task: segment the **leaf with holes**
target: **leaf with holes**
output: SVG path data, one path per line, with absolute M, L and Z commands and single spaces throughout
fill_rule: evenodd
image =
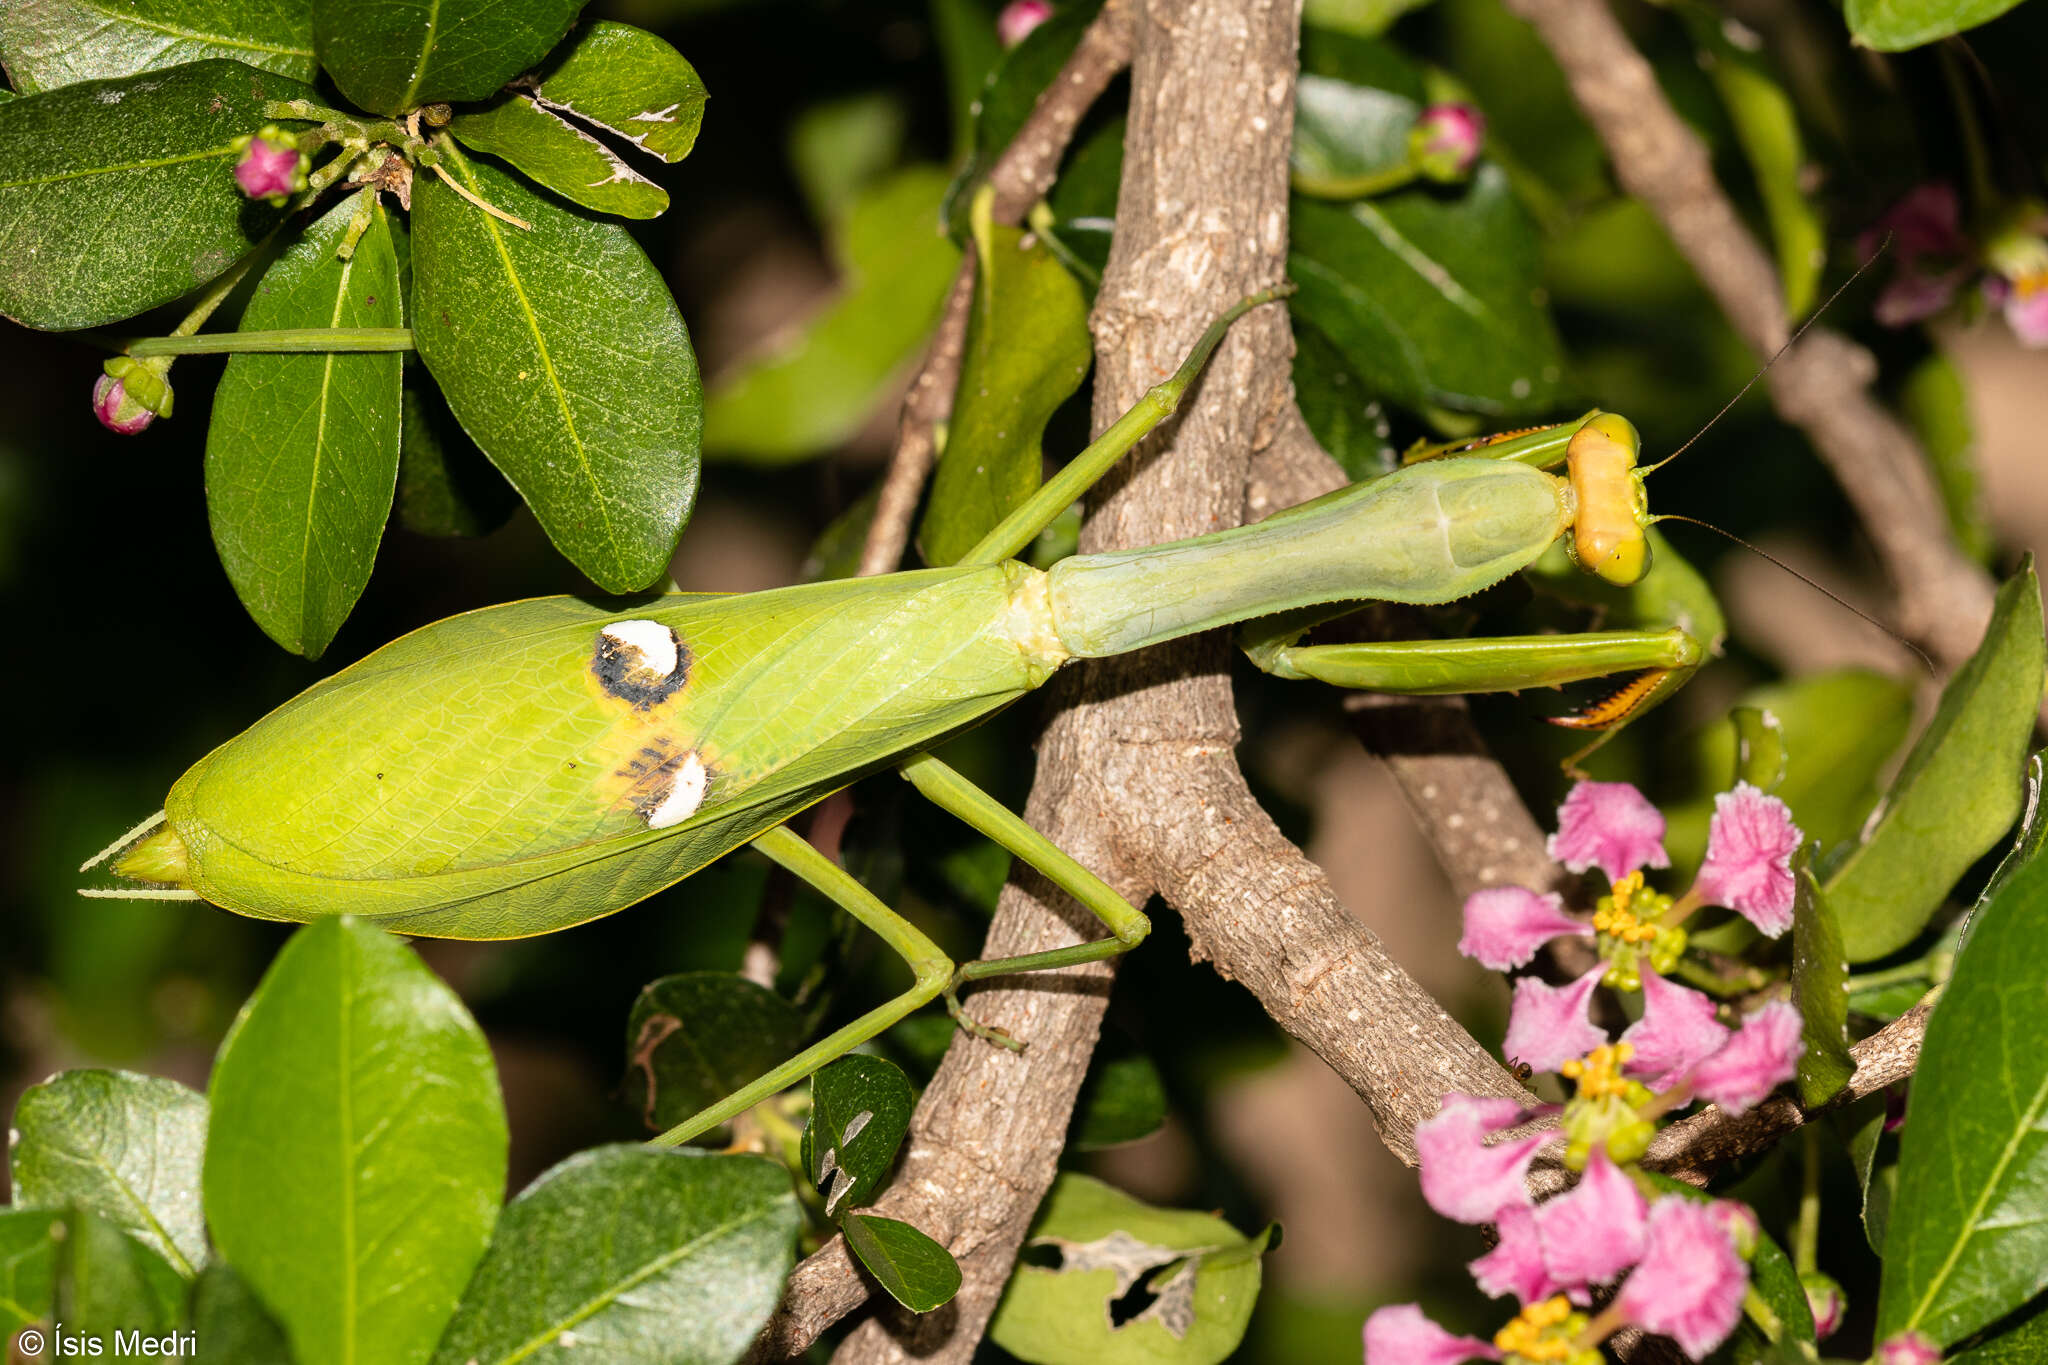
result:
M 205 1097 L 172 1080 L 116 1071 L 74 1069 L 24 1091 L 14 1113 L 10 1171 L 17 1208 L 55 1208 L 73 1204 L 95 1211 L 164 1257 L 182 1275 L 189 1278 L 208 1257 L 200 1198 L 200 1177 L 209 1114 Z
M 244 606 L 263 631 L 284 648 L 313 659 L 321 656 L 367 584 L 392 504 L 400 455 L 402 355 L 395 353 L 236 354 L 229 358 L 216 392 L 205 458 L 208 513 L 216 549 Z M 336 205 L 285 250 L 260 279 L 240 322 L 242 330 L 341 327 L 399 327 L 404 322 L 392 223 L 375 190 L 365 189 Z M 337 253 L 361 210 L 368 226 L 346 259 Z
M 929 1312 L 948 1302 L 959 1289 L 962 1277 L 957 1262 L 945 1248 L 907 1222 L 856 1211 L 841 1219 L 841 1230 L 848 1245 L 875 1279 L 902 1305 L 917 1313 Z
M 806 1035 L 800 1011 L 775 992 L 733 973 L 702 971 L 671 974 L 646 985 L 635 1002 L 628 1018 L 625 1097 L 651 1132 L 668 1129 L 760 1076 L 801 1049 Z
M 578 1153 L 545 1172 L 506 1206 L 495 1236 L 433 1358 L 437 1365 L 502 1365 L 601 1361 L 609 1365 L 720 1365 L 740 1359 L 775 1306 L 791 1266 L 802 1214 L 785 1169 L 763 1158 L 613 1145 Z
M 1262 1255 L 1277 1235 L 1274 1226 L 1249 1239 L 1215 1215 L 1152 1207 L 1086 1175 L 1059 1175 L 1028 1236 L 1026 1262 L 1015 1272 L 991 1323 L 989 1335 L 1003 1349 L 1034 1365 L 1212 1365 L 1225 1359 L 1241 1341 L 1259 1291 Z M 1049 1254 L 1058 1260 L 1054 1267 L 1040 1263 Z
M 126 318 L 187 293 L 228 269 L 283 217 L 284 210 L 245 197 L 234 180 L 235 139 L 265 123 L 264 102 L 307 97 L 314 93 L 300 82 L 224 60 L 211 60 L 127 78 L 84 82 L 0 104 L 0 313 L 41 330 L 82 328 Z
M 15 0 L 0 7 L 0 61 L 21 93 L 28 94 L 88 80 L 118 78 L 213 58 L 228 59 L 304 82 L 316 76 L 309 5 L 305 0 Z
M 702 396 L 688 333 L 659 273 L 622 227 L 562 209 L 504 173 L 446 148 L 440 163 L 464 189 L 531 225 L 525 230 L 480 211 L 435 177 L 415 180 L 412 234 L 416 345 L 466 431 L 521 493 L 558 549 L 608 593 L 637 592 L 662 574 L 691 509 L 697 485 Z
M 566 33 L 585 0 L 382 0 L 374 5 L 351 0 L 312 0 L 313 37 L 320 62 L 339 90 L 362 109 L 393 116 L 432 102 L 482 100 L 547 55 Z
M 841 1058 L 818 1072 L 812 1079 L 812 1112 L 801 1142 L 801 1157 L 810 1180 L 824 1193 L 826 1216 L 837 1218 L 850 1210 L 865 1206 L 893 1164 L 896 1151 L 908 1129 L 915 1097 L 909 1078 L 895 1064 L 878 1057 L 857 1054 Z

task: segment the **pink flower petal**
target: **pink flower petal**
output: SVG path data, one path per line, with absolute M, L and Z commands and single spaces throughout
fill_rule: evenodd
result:
M 1571 1191 L 1546 1201 L 1535 1209 L 1534 1217 L 1541 1236 L 1542 1257 L 1549 1276 L 1561 1287 L 1576 1288 L 1607 1283 L 1642 1258 L 1645 1249 L 1647 1202 L 1631 1180 L 1609 1159 L 1603 1146 L 1593 1148 L 1583 1177 Z M 1505 1246 L 1506 1227 L 1501 1228 Z
M 1777 937 L 1792 925 L 1795 886 L 1789 862 L 1802 837 L 1784 803 L 1744 781 L 1731 791 L 1716 795 L 1707 848 L 1696 889 L 1706 902 L 1736 910 L 1768 936 Z
M 1473 106 L 1459 103 L 1447 103 L 1428 107 L 1422 112 L 1410 134 L 1410 152 L 1419 170 L 1430 179 L 1449 182 L 1465 178 L 1479 158 L 1483 146 L 1485 122 L 1483 115 Z
M 2048 347 L 2048 281 L 2038 281 L 2009 290 L 2002 305 L 2006 321 L 2018 340 L 2030 349 Z
M 1418 1125 L 1415 1132 L 1422 1192 L 1430 1206 L 1442 1216 L 1471 1224 L 1492 1223 L 1503 1208 L 1533 1203 L 1526 1187 L 1526 1172 L 1535 1154 L 1551 1135 L 1539 1134 L 1490 1146 L 1485 1142 L 1492 1133 L 1513 1124 L 1525 1111 L 1512 1100 L 1446 1095 L 1440 1114 Z
M 1662 845 L 1666 820 L 1631 783 L 1577 782 L 1559 809 L 1559 829 L 1547 841 L 1549 855 L 1576 873 L 1598 865 L 1610 880 L 1617 880 L 1638 868 L 1667 868 L 1670 861 Z
M 1540 1071 L 1555 1071 L 1565 1061 L 1580 1057 L 1608 1041 L 1605 1031 L 1588 1022 L 1588 1004 L 1606 969 L 1603 962 L 1575 981 L 1557 988 L 1530 976 L 1515 980 L 1509 1023 L 1503 1043 L 1503 1053 Z
M 1941 1360 L 1941 1348 L 1920 1333 L 1908 1331 L 1889 1338 L 1879 1346 L 1875 1357 L 1876 1365 L 1934 1365 Z
M 1464 931 L 1458 946 L 1459 952 L 1489 968 L 1503 971 L 1530 963 L 1543 943 L 1559 935 L 1594 936 L 1591 925 L 1564 912 L 1561 895 L 1539 894 L 1521 886 L 1499 886 L 1473 892 L 1464 904 Z
M 1053 14 L 1053 7 L 1045 0 L 1013 0 L 999 14 L 996 24 L 999 41 L 1004 48 L 1014 47 Z
M 250 142 L 235 167 L 234 176 L 245 195 L 251 198 L 279 198 L 294 193 L 301 167 L 301 154 L 296 146 L 285 139 L 259 135 Z
M 1468 1264 L 1477 1286 L 1492 1298 L 1512 1294 L 1524 1304 L 1540 1302 L 1566 1286 L 1553 1279 L 1546 1266 L 1543 1244 L 1535 1217 L 1528 1208 L 1510 1205 L 1501 1209 L 1495 1222 L 1500 1240 L 1493 1250 Z
M 1427 1318 L 1418 1305 L 1411 1303 L 1384 1307 L 1375 1311 L 1367 1320 L 1364 1329 L 1364 1365 L 1453 1365 L 1476 1358 L 1491 1361 L 1502 1360 L 1502 1352 L 1484 1340 L 1453 1335 Z
M 1733 1037 L 1722 1048 L 1695 1068 L 1692 1078 L 1696 1093 L 1733 1114 L 1740 1114 L 1764 1099 L 1773 1089 L 1796 1075 L 1796 1065 L 1805 1048 L 1801 1036 L 1802 1020 L 1796 1008 L 1785 1001 L 1767 1003 L 1748 1016 Z
M 1839 1329 L 1846 1312 L 1846 1297 L 1839 1283 L 1831 1277 L 1816 1271 L 1801 1275 L 1800 1280 L 1815 1326 L 1815 1341 L 1825 1341 Z
M 1648 1331 L 1671 1337 L 1695 1360 L 1701 1360 L 1732 1333 L 1741 1316 L 1741 1307 L 1748 1283 L 1748 1268 L 1738 1255 L 1728 1235 L 1707 1205 L 1679 1196 L 1661 1198 L 1649 1209 L 1645 1254 L 1614 1300 L 1628 1319 Z
M 155 413 L 128 399 L 123 381 L 113 376 L 103 374 L 96 380 L 93 392 L 93 411 L 100 423 L 110 431 L 123 435 L 136 434 L 148 427 L 155 419 Z
M 1725 1046 L 1731 1032 L 1717 1021 L 1715 1003 L 1702 993 L 1666 980 L 1643 962 L 1638 963 L 1644 1002 L 1643 1016 L 1623 1033 L 1621 1041 L 1630 1045 L 1634 1054 L 1624 1068 L 1627 1075 L 1644 1081 L 1653 1091 L 1667 1089 L 1687 1071 Z
M 1923 321 L 1944 311 L 1970 277 L 1973 268 L 1967 264 L 1943 271 L 1915 267 L 1900 269 L 1883 287 L 1873 305 L 1873 319 L 1882 326 L 1895 329 Z

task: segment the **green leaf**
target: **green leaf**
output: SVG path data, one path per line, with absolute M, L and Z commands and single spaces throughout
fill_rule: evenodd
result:
M 0 60 L 21 95 L 90 80 L 118 78 L 209 59 L 226 59 L 309 83 L 316 76 L 308 0 L 17 0 L 0 8 Z
M 816 221 L 825 228 L 828 239 L 839 237 L 847 214 L 862 193 L 896 166 L 902 157 L 908 116 L 902 98 L 890 92 L 870 92 L 806 108 L 794 119 L 788 139 L 789 164 Z
M 562 1365 L 586 1361 L 617 1365 L 725 1365 L 741 1358 L 775 1306 L 791 1266 L 802 1214 L 784 1168 L 765 1159 L 615 1145 L 581 1152 L 547 1170 L 505 1208 L 495 1236 L 433 1358 L 448 1365 Z
M 448 128 L 466 147 L 501 157 L 535 181 L 573 203 L 595 211 L 635 219 L 653 219 L 669 208 L 668 192 L 638 172 L 614 149 L 524 92 L 513 91 L 473 111 L 458 114 Z
M 973 155 L 945 192 L 942 215 L 957 236 L 966 237 L 966 212 L 971 195 L 1032 112 L 1038 98 L 1062 68 L 1102 6 L 1102 0 L 1077 0 L 1056 6 L 1050 16 L 1014 47 L 1004 52 L 986 78 L 975 104 Z
M 455 995 L 396 938 L 345 916 L 300 928 L 278 955 L 223 1044 L 211 1081 L 213 1118 L 204 1171 L 205 1206 L 215 1243 L 285 1325 L 301 1365 L 402 1365 L 427 1359 L 491 1235 L 505 1179 L 507 1133 L 492 1060 L 484 1038 Z
M 480 101 L 543 58 L 567 32 L 584 0 L 385 0 L 367 5 L 354 0 L 312 0 L 313 37 L 320 62 L 339 90 L 362 109 L 393 116 L 432 102 Z
M 101 1215 L 167 1259 L 178 1273 L 189 1278 L 206 1259 L 207 1245 L 200 1203 L 200 1176 L 209 1111 L 204 1097 L 173 1080 L 116 1071 L 74 1069 L 26 1090 L 16 1106 L 10 1170 L 17 1207 L 56 1208 L 74 1204 Z
M 1093 359 L 1086 304 L 1079 285 L 1042 241 L 1017 229 L 992 225 L 982 205 L 975 210 L 975 246 L 979 259 L 974 298 L 952 416 L 918 539 L 925 562 L 935 567 L 955 563 L 1041 484 L 1043 431 L 1056 409 L 1077 390 Z
M 266 123 L 264 102 L 310 97 L 313 91 L 295 81 L 223 60 L 208 60 L 165 72 L 76 84 L 0 105 L 0 313 L 41 330 L 81 328 L 126 318 L 189 292 L 226 270 L 279 221 L 284 211 L 245 197 L 234 180 L 235 139 Z
M 75 1207 L 56 1215 L 62 1231 L 53 1235 L 57 1243 L 54 1261 L 54 1321 L 81 1337 L 98 1337 L 111 1344 L 115 1331 L 156 1336 L 173 1330 L 181 1321 L 186 1286 L 182 1277 L 160 1255 L 94 1213 Z
M 1446 198 L 1433 189 L 1416 189 L 1342 207 L 1302 199 L 1295 204 L 1289 272 L 1300 288 L 1291 306 L 1329 339 L 1373 391 L 1414 410 L 1441 407 L 1499 417 L 1548 411 L 1564 400 L 1561 351 L 1548 314 L 1539 302 L 1541 277 L 1536 233 L 1499 167 L 1483 162 L 1462 194 Z
M 321 656 L 367 584 L 392 504 L 399 463 L 402 355 L 395 353 L 235 354 L 229 358 L 215 397 L 205 459 L 208 512 L 216 550 L 245 608 L 266 634 L 283 647 L 312 659 Z M 397 327 L 405 323 L 390 219 L 374 189 L 365 189 L 336 205 L 285 250 L 263 275 L 243 313 L 241 331 L 317 327 Z M 367 214 L 367 227 L 346 260 L 337 254 L 358 212 Z
M 2048 1289 L 2048 1051 L 2040 1043 L 2048 1028 L 2048 938 L 2048 859 L 2035 857 L 2013 875 L 1977 916 L 1928 1024 L 1909 1099 L 1878 1310 L 1878 1337 L 1916 1329 L 1943 1345 L 1953 1345 Z
M 487 535 L 504 525 L 518 505 L 519 497 L 458 424 L 437 386 L 421 370 L 408 368 L 402 396 L 402 429 L 395 507 L 400 524 L 414 533 L 433 536 L 476 537 Z
M 1898 1172 L 1899 1138 L 1896 1132 L 1886 1132 L 1891 1100 L 1888 1092 L 1878 1092 L 1843 1111 L 1840 1125 L 1862 1195 L 1861 1221 L 1868 1244 L 1879 1257 L 1883 1257 L 1890 1214 L 1896 1195 Z
M 1978 1346 L 1949 1358 L 1949 1365 L 2037 1365 L 2048 1356 L 2048 1299 L 2037 1300 L 2025 1316 Z
M 1056 1251 L 1058 1268 L 1034 1263 L 1031 1252 L 1013 1276 L 990 1325 L 990 1338 L 1005 1350 L 1034 1365 L 1156 1365 L 1213 1365 L 1228 1356 L 1243 1336 L 1261 1282 L 1261 1258 L 1276 1230 L 1271 1227 L 1248 1239 L 1215 1215 L 1151 1207 L 1087 1175 L 1061 1174 L 1035 1220 L 1026 1247 Z
M 526 231 L 479 211 L 436 178 L 416 180 L 412 212 L 417 349 L 464 428 L 526 499 L 557 548 L 608 593 L 637 592 L 663 573 L 695 498 L 702 396 L 690 340 L 660 274 L 622 227 L 565 211 L 488 165 L 469 162 L 449 146 L 440 163 L 472 193 L 531 224 Z
M 917 361 L 940 313 L 959 261 L 959 250 L 943 235 L 937 209 L 947 181 L 938 167 L 907 167 L 862 193 L 848 213 L 845 231 L 835 253 L 841 262 L 843 291 L 785 343 L 721 376 L 708 396 L 705 411 L 705 445 L 711 454 L 773 465 L 812 457 L 844 443 L 860 430 Z
M 908 1223 L 874 1214 L 852 1213 L 840 1223 L 847 1244 L 870 1273 L 900 1303 L 914 1312 L 930 1312 L 948 1302 L 960 1288 L 961 1272 L 955 1259 L 944 1247 Z
M 214 1259 L 203 1268 L 192 1289 L 190 1319 L 199 1350 L 196 1359 L 204 1365 L 293 1365 L 293 1358 L 283 1329 L 241 1275 L 223 1260 Z
M 1845 17 L 1856 44 L 1881 51 L 1894 52 L 1922 46 L 1992 20 L 2015 6 L 2020 0 L 1846 0 Z
M 1856 1069 L 1849 1051 L 1847 1028 L 1847 963 L 1843 955 L 1840 928 L 1825 897 L 1807 865 L 1808 850 L 1802 849 L 1795 859 L 1792 986 L 1794 1002 L 1801 1014 L 1804 1050 L 1798 1063 L 1797 1082 L 1801 1104 L 1810 1109 L 1818 1106 L 1844 1087 Z
M 42 1210 L 0 1209 L 0 1339 L 11 1343 L 19 1328 L 35 1323 L 47 1323 L 52 1320 L 57 1250 L 64 1229 L 62 1215 Z
M 1312 433 L 1354 482 L 1374 479 L 1392 471 L 1396 457 L 1387 439 L 1387 421 L 1373 395 L 1335 346 L 1311 325 L 1296 319 L 1294 329 L 1296 348 L 1293 371 L 1297 403 Z
M 1096 1050 L 1075 1107 L 1070 1143 L 1076 1150 L 1094 1150 L 1135 1141 L 1157 1131 L 1165 1120 L 1167 1100 L 1163 1079 L 1150 1056 L 1134 1049 L 1106 1044 Z
M 1903 383 L 1899 395 L 1899 409 L 1927 451 L 1958 546 L 1979 563 L 1988 562 L 1995 549 L 1995 536 L 1988 522 L 1977 462 L 1976 430 L 1962 374 L 1945 353 L 1935 352 L 1916 365 Z
M 892 1168 L 897 1149 L 908 1129 L 915 1098 L 910 1081 L 898 1066 L 880 1057 L 856 1054 L 840 1058 L 818 1072 L 812 1079 L 812 1111 L 801 1141 L 801 1157 L 810 1181 L 826 1195 L 825 1214 L 836 1219 L 871 1202 L 873 1193 Z
M 1383 32 L 1404 14 L 1429 4 L 1431 0 L 1306 0 L 1302 13 L 1303 24 L 1363 37 L 1374 37 Z
M 972 153 L 974 140 L 975 104 L 988 77 L 1003 53 L 991 12 L 980 0 L 930 0 L 931 20 L 946 77 L 953 132 L 954 160 L 962 160 Z
M 635 1001 L 628 1020 L 625 1097 L 651 1132 L 669 1129 L 785 1061 L 801 1048 L 806 1033 L 800 1011 L 775 992 L 735 974 L 698 970 L 663 977 L 646 986 Z
M 2043 808 L 2044 760 L 2048 760 L 2048 750 L 2040 750 L 2028 757 L 2024 777 L 2024 806 L 2013 842 L 1981 892 L 1970 914 L 1955 927 L 1956 948 L 1967 934 L 1968 928 L 2013 877 L 2033 861 L 2048 840 L 2048 809 Z
M 2043 635 L 2039 587 L 2030 561 L 2000 589 L 1983 643 L 1945 688 L 1937 713 L 1908 756 L 1873 827 L 1826 881 L 1826 890 L 1841 925 L 1848 959 L 1860 963 L 1890 954 L 1917 936 L 1960 875 L 2009 829 L 2020 812 L 2022 769 L 2043 684 Z
M 1374 181 L 1404 170 L 1408 164 L 1408 136 L 1420 113 L 1420 106 L 1392 92 L 1304 73 L 1297 88 L 1296 120 L 1290 158 L 1292 184 L 1298 191 L 1324 198 L 1349 199 L 1373 192 Z

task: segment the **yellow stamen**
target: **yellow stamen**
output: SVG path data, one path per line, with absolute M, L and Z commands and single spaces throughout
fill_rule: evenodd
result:
M 1582 1059 L 1567 1060 L 1560 1068 L 1560 1073 L 1576 1082 L 1578 1096 L 1585 1099 L 1599 1099 L 1611 1096 L 1626 1096 L 1631 1083 L 1621 1072 L 1634 1055 L 1633 1045 L 1623 1042 L 1597 1046 Z
M 1568 1335 L 1558 1333 L 1555 1329 L 1566 1325 L 1573 1316 L 1572 1306 L 1564 1295 L 1558 1295 L 1544 1301 L 1526 1306 L 1519 1315 L 1496 1334 L 1493 1344 L 1503 1351 L 1533 1362 L 1570 1361 L 1573 1348 Z

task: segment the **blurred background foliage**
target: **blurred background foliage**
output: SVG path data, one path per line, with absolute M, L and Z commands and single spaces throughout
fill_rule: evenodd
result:
M 362 602 L 318 665 L 282 653 L 242 613 L 208 541 L 200 469 L 216 357 L 181 361 L 179 414 L 136 440 L 102 431 L 86 401 L 100 357 L 70 340 L 0 327 L 0 609 L 12 632 L 0 928 L 0 1103 L 59 1067 L 104 1063 L 202 1082 L 214 1048 L 284 932 L 199 905 L 78 900 L 78 864 L 150 810 L 189 762 L 316 678 L 430 619 L 523 595 L 587 590 L 526 513 L 500 498 L 482 536 L 438 538 L 395 527 Z M 1066 8 L 982 87 L 999 54 L 982 0 L 618 0 L 590 11 L 656 28 L 691 59 L 712 95 L 695 154 L 662 175 L 674 208 L 632 229 L 673 286 L 708 376 L 704 492 L 672 571 L 686 590 L 746 590 L 851 568 L 897 408 L 961 251 L 938 225 L 965 223 L 955 173 L 992 155 L 1088 16 Z M 1488 156 L 1470 186 L 1371 201 L 1409 232 L 1439 232 L 1444 258 L 1508 302 L 1513 325 L 1491 337 L 1465 336 L 1421 306 L 1396 320 L 1427 338 L 1425 373 L 1359 364 L 1376 346 L 1338 292 L 1303 290 L 1297 382 L 1313 428 L 1357 476 L 1408 443 L 1605 406 L 1634 419 L 1654 460 L 1707 424 L 1755 366 L 1644 209 L 1616 192 L 1602 151 L 1530 30 L 1491 0 L 1309 0 L 1301 165 L 1369 170 L 1374 109 L 1464 96 L 1489 118 Z M 1412 1297 L 1455 1324 L 1472 1235 L 1432 1219 L 1344 1086 L 1285 1040 L 1243 992 L 1188 962 L 1185 939 L 1170 915 L 1122 969 L 1098 1072 L 1112 1072 L 1068 1161 L 1154 1201 L 1221 1211 L 1239 1228 L 1286 1225 L 1242 1360 L 1356 1360 L 1358 1323 L 1375 1303 Z M 1632 32 L 1802 298 L 1825 297 L 1858 261 L 1853 239 L 1917 181 L 1971 177 L 1971 133 L 2006 195 L 2038 194 L 2048 93 L 2031 66 L 2048 46 L 2048 5 L 2023 5 L 1955 45 L 1887 57 L 1852 47 L 1828 3 L 1622 6 Z M 571 1149 L 646 1131 L 626 1060 L 629 1011 L 653 974 L 738 968 L 758 931 L 781 942 L 780 985 L 814 1015 L 844 1016 L 894 985 L 892 963 L 756 857 L 741 854 L 630 911 L 546 941 L 418 945 L 490 1032 L 511 1109 L 514 1187 Z M 1679 526 L 1671 537 L 1722 592 L 1733 625 L 1726 658 L 1602 755 L 1601 775 L 1632 777 L 1674 806 L 1674 853 L 1698 850 L 1710 793 L 1729 781 L 1726 710 L 1753 687 L 1822 675 L 1774 698 L 1855 741 L 1805 762 L 1835 777 L 1826 818 L 1845 832 L 1906 729 L 1915 675 L 1899 649 L 1808 589 L 1708 534 Z M 1498 1036 L 1505 992 L 1455 956 L 1456 906 L 1392 791 L 1351 739 L 1339 696 L 1240 670 L 1245 765 L 1281 824 L 1330 869 L 1348 903 L 1480 1037 Z M 2048 541 L 2048 490 L 2033 453 L 2048 410 L 2043 358 L 1967 308 L 1929 328 L 1885 332 L 1869 322 L 1884 264 L 1836 301 L 1829 319 L 1878 351 L 1882 381 L 1934 451 L 1960 536 L 1998 570 Z M 1761 542 L 1854 600 L 1881 607 L 1883 590 L 1840 494 L 1800 439 L 1751 393 L 1652 485 L 1653 502 Z M 962 958 L 972 956 L 1006 870 L 1000 854 L 885 781 L 822 806 L 855 870 Z M 1114 205 L 1120 84 L 1084 126 L 1044 225 L 1089 290 Z M 1558 697 L 1479 698 L 1481 722 L 1541 814 L 1562 794 Z M 1029 788 L 1035 703 L 958 740 L 946 757 L 1014 806 Z M 1375 265 L 1344 208 L 1304 201 L 1296 252 L 1328 277 L 1371 280 Z M 915 1076 L 927 1073 L 949 1030 L 918 1018 L 887 1040 Z M 1086 385 L 1054 415 L 1043 444 L 1056 460 L 1086 441 Z M 1772 1220 L 1788 1178 L 1766 1159 L 1740 1190 Z M 1870 1270 L 1847 1244 L 1834 1271 L 1866 1305 Z M 1509 588 L 1470 611 L 1526 606 Z

